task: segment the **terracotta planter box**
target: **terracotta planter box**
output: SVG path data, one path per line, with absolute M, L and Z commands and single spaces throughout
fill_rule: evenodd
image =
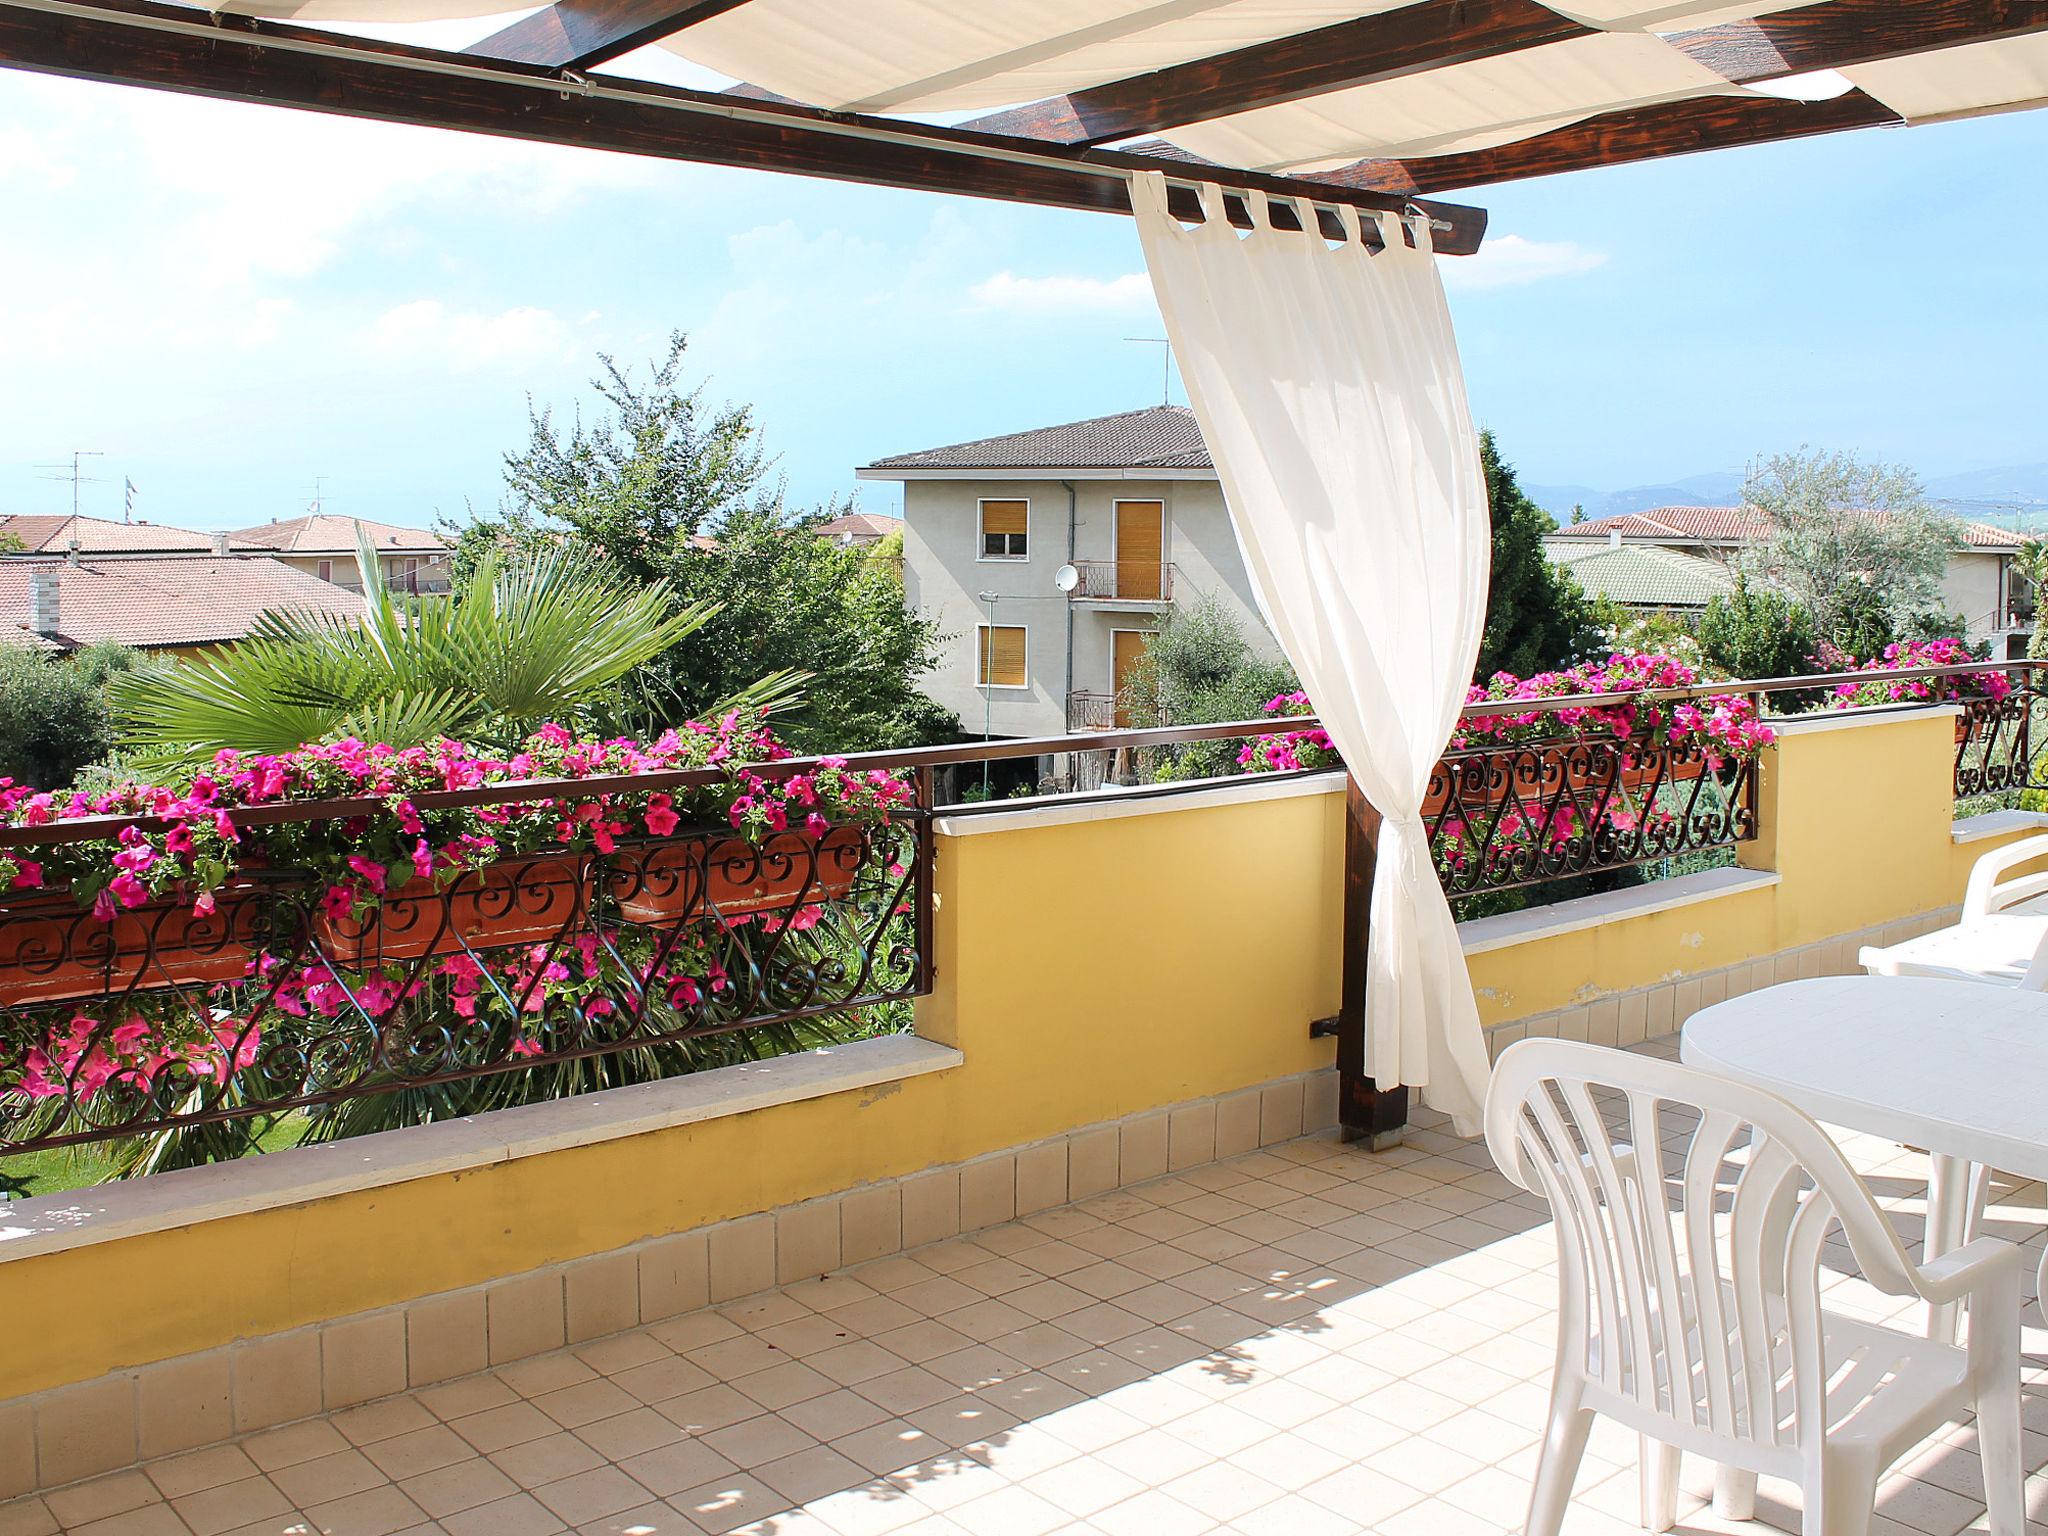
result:
M 229 886 L 216 893 L 216 912 L 195 916 L 189 898 L 158 900 L 118 911 L 110 921 L 100 921 L 61 890 L 32 895 L 0 904 L 0 1005 L 21 1006 L 91 997 L 136 987 L 203 986 L 242 981 L 264 936 L 266 904 L 253 887 Z
M 1570 761 L 1570 748 L 1547 749 L 1542 760 L 1542 780 L 1533 793 L 1541 800 L 1549 800 L 1558 790 L 1560 777 L 1567 780 L 1572 791 L 1587 795 L 1599 793 L 1607 782 L 1607 772 Z M 1480 791 L 1462 796 L 1465 807 L 1492 809 L 1516 791 L 1520 777 L 1509 770 L 1497 775 L 1490 774 Z M 1637 763 L 1619 770 L 1614 780 L 1617 789 L 1628 794 L 1645 790 L 1658 781 L 1658 765 Z M 1664 764 L 1662 770 L 1664 784 L 1688 783 L 1705 776 L 1707 764 L 1701 757 Z M 1433 785 L 1425 797 L 1421 814 L 1431 820 L 1450 803 L 1453 777 L 1440 787 Z
M 316 910 L 309 921 L 313 940 L 330 964 L 345 969 L 461 953 L 465 948 L 478 949 L 550 942 L 577 927 L 588 913 L 589 885 L 585 863 L 579 855 L 561 854 L 506 859 L 477 871 L 465 871 L 443 887 L 417 877 L 387 892 L 378 904 L 348 918 L 332 918 Z
M 721 917 L 788 909 L 842 899 L 849 893 L 865 854 L 865 837 L 860 826 L 834 826 L 817 839 L 795 830 L 774 834 L 758 846 L 742 838 L 689 837 L 647 846 L 637 861 L 613 870 L 613 888 L 618 910 L 629 921 L 646 924 L 675 923 L 714 909 Z

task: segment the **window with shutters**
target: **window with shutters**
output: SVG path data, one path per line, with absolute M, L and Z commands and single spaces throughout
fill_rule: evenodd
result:
M 980 558 L 1019 560 L 1028 559 L 1028 534 L 1029 504 L 1027 500 L 983 500 L 979 503 L 981 541 Z
M 978 625 L 979 649 L 978 686 L 1005 688 L 1023 688 L 1027 686 L 1027 651 L 1025 626 Z

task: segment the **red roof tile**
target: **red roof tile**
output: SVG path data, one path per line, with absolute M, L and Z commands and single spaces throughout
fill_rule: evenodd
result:
M 329 514 L 314 514 L 238 530 L 233 537 L 277 552 L 301 555 L 353 555 L 357 552 L 357 525 L 370 535 L 375 548 L 381 552 L 435 554 L 451 548 L 446 539 L 430 531 Z
M 265 612 L 286 609 L 306 610 L 346 617 L 361 617 L 365 608 L 360 596 L 264 555 L 140 557 L 66 562 L 16 558 L 0 562 L 0 638 L 67 649 L 107 640 L 144 648 L 215 643 L 245 637 Z M 54 573 L 58 584 L 57 625 L 53 634 L 40 636 L 30 629 L 30 594 L 36 573 Z
M 1669 506 L 1589 520 L 1559 528 L 1554 537 L 1607 538 L 1612 531 L 1620 531 L 1622 538 L 1672 543 L 1696 542 L 1711 544 L 1746 543 L 1765 535 L 1770 522 L 1760 510 L 1746 506 Z M 1987 524 L 1955 519 L 1958 536 L 1968 546 L 1990 550 L 2013 550 L 2019 547 L 2020 537 Z
M 144 522 L 126 523 L 81 516 L 28 514 L 0 517 L 0 533 L 19 539 L 25 553 L 65 554 L 75 539 L 83 555 L 170 553 L 184 552 L 205 553 L 214 551 L 218 535 L 165 525 Z M 248 549 L 257 547 L 240 535 L 231 535 L 229 548 Z

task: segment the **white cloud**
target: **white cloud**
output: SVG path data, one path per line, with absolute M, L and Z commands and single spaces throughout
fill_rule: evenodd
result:
M 1071 274 L 1023 278 L 1006 269 L 973 286 L 969 296 L 983 307 L 1040 313 L 1060 311 L 1126 311 L 1151 307 L 1153 292 L 1147 275 L 1138 271 L 1107 279 Z
M 567 358 L 576 348 L 572 328 L 553 312 L 532 306 L 515 307 L 494 315 L 446 308 L 438 299 L 420 299 L 388 309 L 373 322 L 366 337 L 370 349 L 388 359 L 412 361 L 437 360 L 451 369 L 465 370 Z
M 1448 289 L 1478 291 L 1530 284 L 1554 278 L 1580 275 L 1602 266 L 1608 259 L 1605 252 L 1588 249 L 1573 241 L 1534 241 L 1510 234 L 1487 238 L 1476 255 L 1446 259 L 1440 264 Z

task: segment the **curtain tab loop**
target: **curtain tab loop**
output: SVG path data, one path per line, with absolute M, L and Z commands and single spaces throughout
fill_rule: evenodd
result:
M 1403 243 L 1402 234 L 1402 222 L 1398 214 L 1388 211 L 1374 211 L 1372 217 L 1384 248 L 1389 251 L 1398 250 Z
M 1431 216 L 1425 211 L 1411 205 L 1406 212 L 1405 220 L 1412 234 L 1414 246 L 1418 253 L 1425 256 L 1433 256 L 1433 233 Z
M 1215 182 L 1199 183 L 1200 197 L 1205 219 L 1205 225 L 1217 225 L 1228 229 L 1227 204 L 1224 197 L 1223 188 Z
M 1362 225 L 1358 208 L 1351 203 L 1338 203 L 1335 210 L 1345 232 L 1346 244 L 1363 250 L 1364 240 Z M 1317 218 L 1316 209 L 1311 205 L 1306 216 L 1313 221 Z M 1311 233 L 1316 231 L 1311 227 Z

